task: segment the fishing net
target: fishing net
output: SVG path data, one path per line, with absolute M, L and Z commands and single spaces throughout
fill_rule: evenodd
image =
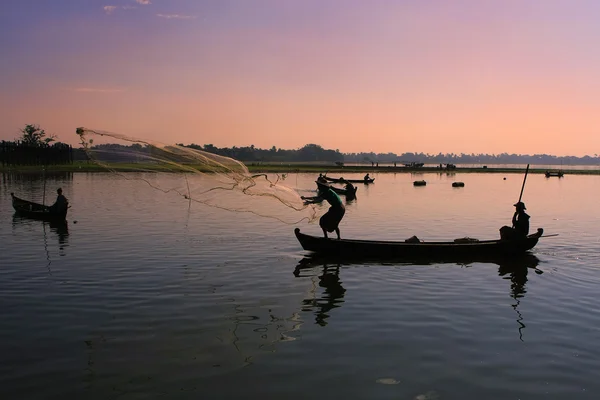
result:
M 243 163 L 234 159 L 183 145 L 172 145 L 129 137 L 121 134 L 95 130 L 79 127 L 76 131 L 80 138 L 83 150 L 90 161 L 125 179 L 142 182 L 155 190 L 180 197 L 182 202 L 197 203 L 234 212 L 244 212 L 276 219 L 284 223 L 293 224 L 303 221 L 313 222 L 317 217 L 315 207 L 304 203 L 296 189 L 284 184 L 284 177 L 278 174 L 251 173 Z

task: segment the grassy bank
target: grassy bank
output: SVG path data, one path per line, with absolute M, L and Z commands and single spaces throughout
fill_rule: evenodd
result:
M 361 166 L 346 166 L 306 164 L 268 164 L 248 164 L 247 167 L 251 173 L 325 173 L 335 177 L 351 174 L 398 173 L 423 173 L 427 172 L 450 173 L 524 173 L 524 168 L 496 168 L 492 165 L 485 168 L 471 168 L 461 167 L 448 171 L 439 169 L 435 167 L 428 167 L 414 168 L 386 166 L 381 167 Z M 93 163 L 83 162 L 76 162 L 72 164 L 46 166 L 47 173 L 56 172 L 107 172 L 106 168 Z M 118 172 L 164 171 L 164 167 L 155 164 L 145 163 L 111 163 L 109 167 Z M 41 173 L 43 169 L 39 166 L 20 166 L 18 167 L 0 167 L 0 173 Z M 564 170 L 565 175 L 577 174 L 582 175 L 600 175 L 600 170 L 574 169 Z M 528 173 L 541 174 L 545 173 L 546 169 L 537 169 L 532 165 Z M 204 166 L 198 165 L 192 167 L 201 172 L 211 172 Z

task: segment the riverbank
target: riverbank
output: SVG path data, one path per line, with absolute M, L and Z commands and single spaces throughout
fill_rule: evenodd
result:
M 284 164 L 250 163 L 246 165 L 249 171 L 253 173 L 326 173 L 330 175 L 341 176 L 350 174 L 403 173 L 444 173 L 448 174 L 457 173 L 523 173 L 525 169 L 520 167 L 495 167 L 491 165 L 484 167 L 457 167 L 451 170 L 441 169 L 437 167 L 425 167 L 413 168 L 401 166 L 384 166 L 378 167 L 366 166 L 340 166 L 328 164 Z M 49 173 L 56 172 L 107 172 L 108 169 L 97 164 L 85 162 L 76 162 L 72 164 L 47 166 L 45 170 Z M 165 171 L 164 166 L 155 164 L 143 163 L 110 163 L 111 171 L 124 172 L 146 172 Z M 43 173 L 41 166 L 22 166 L 16 167 L 0 166 L 0 173 Z M 563 169 L 564 175 L 600 175 L 600 169 Z M 549 169 L 530 166 L 529 173 L 534 174 L 543 174 Z M 205 167 L 198 165 L 193 167 L 200 172 L 212 172 Z M 551 171 L 561 169 L 557 168 Z

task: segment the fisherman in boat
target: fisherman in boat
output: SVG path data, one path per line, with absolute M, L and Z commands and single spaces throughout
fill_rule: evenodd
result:
M 342 183 L 344 183 L 345 186 L 344 187 L 348 194 L 353 194 L 355 191 L 356 190 L 353 184 L 347 180 L 343 180 Z
M 516 210 L 513 216 L 512 220 L 513 228 L 523 236 L 527 236 L 529 231 L 529 222 L 530 216 L 525 213 L 526 208 L 524 202 L 519 202 L 515 204 Z
M 523 202 L 520 201 L 515 204 L 516 210 L 513 216 L 512 221 L 512 227 L 505 226 L 500 229 L 501 239 L 518 239 L 527 237 L 529 230 L 529 222 L 530 216 L 525 212 L 526 208 Z
M 340 234 L 339 225 L 345 213 L 345 208 L 341 199 L 330 187 L 320 193 L 320 196 L 326 200 L 331 206 L 327 212 L 320 219 L 319 224 L 323 231 L 325 238 L 328 238 L 327 232 L 331 232 L 335 231 L 339 240 L 340 238 Z
M 57 192 L 57 198 L 55 202 L 52 206 L 49 207 L 49 209 L 52 213 L 59 214 L 65 213 L 68 207 L 68 201 L 66 197 L 62 194 L 62 189 L 58 187 Z
M 364 177 L 364 180 L 365 182 L 370 180 L 370 177 L 368 172 Z
M 327 183 L 327 181 L 324 176 L 320 173 L 318 178 L 317 179 L 318 182 L 323 183 Z

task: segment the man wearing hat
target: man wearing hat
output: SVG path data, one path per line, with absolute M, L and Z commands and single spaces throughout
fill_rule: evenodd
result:
M 504 226 L 500 229 L 500 233 L 501 239 L 506 240 L 513 240 L 523 238 L 527 236 L 529 231 L 529 220 L 530 216 L 524 212 L 526 208 L 524 203 L 519 201 L 515 204 L 516 210 L 513 216 L 512 221 L 512 227 Z
M 516 210 L 514 214 L 512 219 L 512 223 L 513 229 L 522 235 L 527 237 L 529 230 L 529 222 L 530 216 L 525 213 L 526 208 L 523 202 L 520 201 L 515 204 Z

